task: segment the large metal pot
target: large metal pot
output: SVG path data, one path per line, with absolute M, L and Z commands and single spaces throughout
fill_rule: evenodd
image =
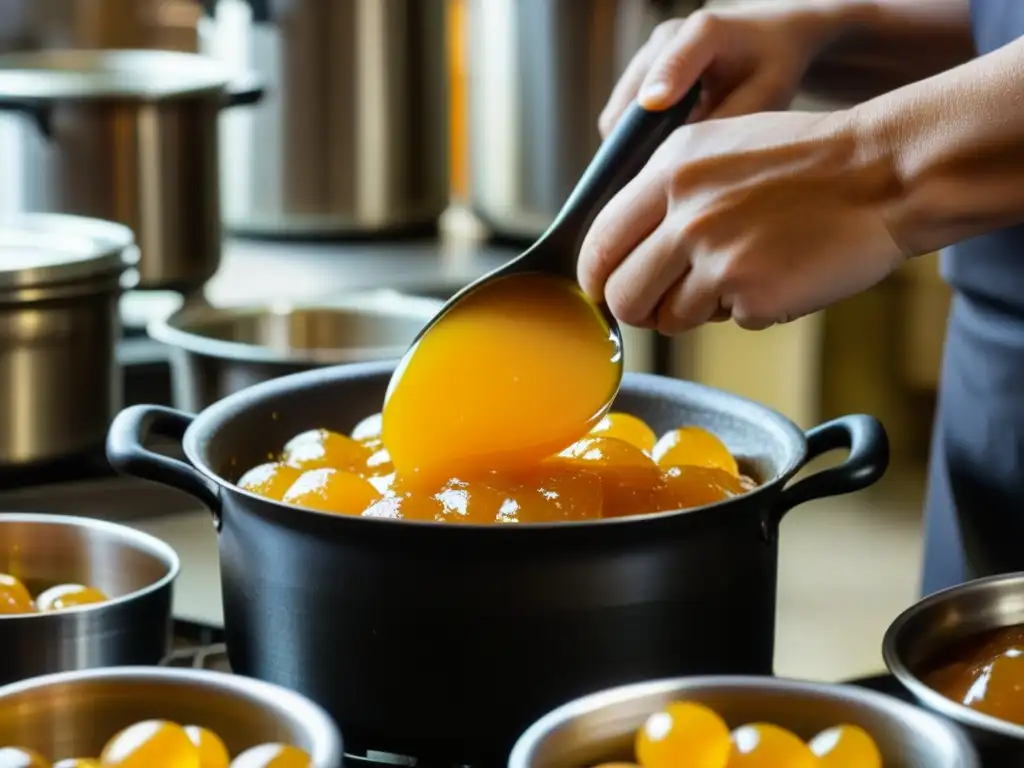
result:
M 400 357 L 444 303 L 438 300 L 412 297 L 385 290 L 339 298 L 331 302 L 226 307 L 188 306 L 148 325 L 149 336 L 170 346 L 174 405 L 193 414 L 226 396 L 257 383 L 293 373 L 339 364 Z
M 188 291 L 201 287 L 220 265 L 221 231 L 218 174 L 218 118 L 223 107 L 254 102 L 262 96 L 262 88 L 251 81 L 231 85 L 225 67 L 199 55 L 158 51 L 77 50 L 15 53 L 0 56 L 0 109 L 24 112 L 48 138 L 48 158 L 33 174 L 46 180 L 26 207 L 96 217 L 119 222 L 133 229 L 141 251 L 138 288 Z
M 117 302 L 138 253 L 129 229 L 109 222 L 62 215 L 26 214 L 0 218 L 0 472 L 65 458 L 101 447 L 110 421 L 123 405 L 121 376 L 116 362 L 115 345 L 121 331 Z
M 1024 573 L 1014 573 L 975 580 L 934 594 L 921 600 L 901 614 L 889 628 L 883 642 L 883 655 L 889 669 L 922 705 L 952 720 L 965 728 L 979 749 L 985 768 L 1018 768 L 1024 760 L 1024 726 L 1001 720 L 949 700 L 922 681 L 928 673 L 935 671 L 936 665 L 950 662 L 950 654 L 970 640 L 993 630 L 1024 625 Z
M 619 75 L 659 20 L 687 13 L 703 4 L 702 0 L 467 0 L 467 19 L 470 197 L 471 207 L 497 234 L 534 240 L 547 229 L 601 143 L 596 121 Z
M 517 742 L 509 762 L 509 768 L 575 768 L 633 760 L 635 735 L 649 716 L 675 701 L 701 702 L 721 715 L 733 729 L 753 722 L 771 722 L 786 728 L 808 740 L 824 730 L 843 724 L 856 725 L 867 731 L 877 743 L 885 766 L 904 768 L 980 768 L 971 744 L 959 729 L 914 707 L 881 694 L 858 688 L 770 678 L 744 677 L 698 677 L 640 683 L 602 691 L 565 704 L 534 723 Z
M 122 525 L 86 518 L 43 514 L 0 513 L 0 570 L 18 575 L 34 594 L 55 584 L 76 583 L 96 587 L 112 598 L 108 602 L 48 613 L 0 615 L 0 685 L 48 673 L 123 665 L 159 663 L 169 652 L 171 643 L 173 585 L 181 566 L 173 549 L 155 537 Z M 0 744 L 11 743 L 0 737 Z
M 145 719 L 166 719 L 183 724 L 198 724 L 220 735 L 232 755 L 259 743 L 282 742 L 303 748 L 312 758 L 311 768 L 342 768 L 342 742 L 336 726 L 322 709 L 296 693 L 240 676 L 204 670 L 127 667 L 50 675 L 0 688 L 0 744 L 28 747 L 52 758 L 99 754 L 106 740 L 123 728 Z
M 343 728 L 349 743 L 401 754 L 442 754 L 488 765 L 500 764 L 517 735 L 535 718 L 562 702 L 595 689 L 646 678 L 708 672 L 769 674 L 773 667 L 778 524 L 791 508 L 810 499 L 853 491 L 874 483 L 888 466 L 887 438 L 880 424 L 868 416 L 848 416 L 804 433 L 780 414 L 742 398 L 687 382 L 627 373 L 615 407 L 641 416 L 660 431 L 691 422 L 715 430 L 763 485 L 752 493 L 710 507 L 682 512 L 563 525 L 459 526 L 311 513 L 239 490 L 231 483 L 301 430 L 317 427 L 348 431 L 363 417 L 379 410 L 395 363 L 386 361 L 322 369 L 265 382 L 221 400 L 195 417 L 156 406 L 137 406 L 124 410 L 110 427 L 107 457 L 120 472 L 173 486 L 195 496 L 211 509 L 218 527 L 227 647 L 233 670 L 299 690 L 325 706 Z M 846 462 L 790 484 L 791 477 L 811 459 L 838 447 L 851 449 Z M 144 447 L 151 434 L 182 435 L 188 463 L 157 455 Z
M 448 119 L 445 68 L 445 0 L 273 0 L 253 3 L 254 13 L 239 17 L 239 0 L 206 0 L 214 15 L 201 31 L 202 50 L 238 67 L 254 67 L 267 82 L 272 93 L 259 108 L 226 120 L 223 126 L 222 190 L 225 225 L 233 232 L 254 235 L 349 235 L 432 227 L 448 205 Z

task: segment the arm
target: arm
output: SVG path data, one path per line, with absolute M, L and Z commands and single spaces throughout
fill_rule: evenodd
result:
M 942 74 L 905 87 L 851 109 L 850 118 L 870 154 L 876 146 L 891 166 L 893 195 L 887 207 L 887 217 L 893 235 L 907 253 L 926 253 L 975 235 L 1024 221 L 1024 57 L 1024 39 L 1019 39 L 1003 48 Z
M 858 102 L 931 76 L 964 63 L 975 55 L 971 26 L 969 0 L 827 0 L 816 14 L 822 27 L 823 46 L 812 62 L 802 82 L 802 91 L 831 100 Z

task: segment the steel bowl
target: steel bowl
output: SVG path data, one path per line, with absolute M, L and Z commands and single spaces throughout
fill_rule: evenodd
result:
M 976 768 L 981 765 L 968 738 L 954 725 L 912 706 L 883 695 L 856 687 L 795 681 L 766 677 L 727 677 L 717 676 L 669 679 L 624 686 L 589 695 L 559 707 L 533 724 L 516 743 L 509 761 L 509 768 L 579 768 L 619 760 L 632 761 L 635 734 L 649 715 L 680 699 L 702 703 L 717 711 L 733 729 L 747 723 L 768 721 L 787 728 L 807 740 L 823 730 L 842 724 L 858 725 L 872 735 L 880 749 L 886 768 Z
M 87 518 L 44 514 L 0 513 L 0 569 L 24 580 L 32 593 L 58 583 L 80 583 L 97 587 L 112 598 L 107 602 L 48 613 L 0 615 L 0 685 L 43 674 L 97 667 L 159 663 L 171 648 L 173 583 L 181 567 L 175 551 L 160 539 L 129 527 Z
M 167 719 L 184 725 L 195 724 L 211 729 L 221 737 L 232 755 L 263 742 L 282 742 L 303 748 L 311 757 L 316 768 L 342 768 L 342 742 L 336 726 L 320 707 L 298 694 L 278 686 L 235 675 L 204 670 L 145 667 L 124 667 L 52 674 L 0 688 L 0 744 L 29 747 L 52 759 L 99 755 L 105 742 L 121 729 L 144 719 Z
M 1024 765 L 1024 727 L 992 717 L 947 699 L 924 683 L 922 679 L 963 642 L 986 632 L 1024 624 L 1024 572 L 975 580 L 934 594 L 920 601 L 902 613 L 888 629 L 883 642 L 883 655 L 888 668 L 923 706 L 963 726 L 978 748 L 986 768 Z
M 174 404 L 185 411 L 197 412 L 228 395 L 252 385 L 285 375 L 338 364 L 401 357 L 422 328 L 443 305 L 439 300 L 383 290 L 341 297 L 329 302 L 294 304 L 290 303 L 218 307 L 203 305 L 185 306 L 164 319 L 155 320 L 148 325 L 149 337 L 170 346 Z

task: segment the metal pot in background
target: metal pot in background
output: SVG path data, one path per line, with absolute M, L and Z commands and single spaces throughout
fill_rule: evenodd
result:
M 221 256 L 221 231 L 218 174 L 218 118 L 223 107 L 252 103 L 262 97 L 262 88 L 252 80 L 231 84 L 225 67 L 203 56 L 161 51 L 79 50 L 14 53 L 0 56 L 0 109 L 23 113 L 49 139 L 43 167 L 32 172 L 46 179 L 28 208 L 89 216 L 119 222 L 133 229 L 140 251 L 138 288 L 191 291 L 202 286 L 217 270 Z
M 97 588 L 112 599 L 103 603 L 48 613 L 0 615 L 0 684 L 6 684 L 48 673 L 134 664 L 157 664 L 171 651 L 173 584 L 180 570 L 180 560 L 172 548 L 158 538 L 126 526 L 88 518 L 53 514 L 0 514 L 0 552 L 4 553 L 0 569 L 21 578 L 33 595 L 57 584 L 83 584 Z M 7 745 L 12 742 L 0 737 L 0 744 Z
M 254 384 L 288 374 L 337 364 L 400 358 L 425 324 L 441 309 L 442 301 L 399 294 L 391 291 L 379 291 L 318 303 L 217 308 L 199 305 L 187 306 L 148 326 L 150 337 L 171 347 L 172 384 L 175 407 L 196 413 L 222 398 Z
M 25 214 L 0 219 L 0 471 L 66 458 L 102 446 L 110 420 L 122 406 L 122 382 L 115 355 L 115 343 L 120 334 L 118 300 L 123 288 L 131 286 L 129 268 L 138 258 L 131 230 L 109 222 L 61 215 Z
M 686 14 L 704 4 L 698 0 L 468 0 L 466 32 L 469 58 L 468 116 L 469 128 L 470 204 L 476 214 L 497 234 L 532 240 L 545 231 L 601 143 L 596 121 L 619 75 L 659 21 Z
M 224 121 L 222 176 L 224 222 L 235 233 L 262 236 L 354 235 L 433 227 L 448 204 L 448 119 L 445 68 L 445 0 L 271 0 L 249 4 L 244 0 L 205 0 L 214 15 L 204 23 L 200 36 L 202 51 L 242 69 L 254 68 L 268 84 L 269 97 L 256 109 Z

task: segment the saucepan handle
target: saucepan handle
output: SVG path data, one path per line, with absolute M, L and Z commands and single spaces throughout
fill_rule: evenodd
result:
M 848 457 L 843 463 L 801 479 L 782 491 L 769 521 L 769 532 L 777 531 L 778 525 L 789 510 L 810 500 L 845 494 L 863 489 L 875 483 L 884 475 L 889 463 L 889 443 L 884 427 L 875 417 L 860 414 L 841 417 L 811 429 L 806 435 L 808 449 L 805 464 L 833 450 L 849 449 Z
M 252 73 L 236 77 L 226 86 L 223 108 L 228 108 L 255 104 L 261 101 L 265 95 L 266 89 L 262 80 L 256 75 Z
M 219 488 L 215 483 L 186 462 L 159 454 L 145 447 L 150 437 L 154 435 L 180 440 L 193 419 L 192 415 L 170 408 L 153 405 L 134 405 L 123 410 L 114 419 L 109 430 L 106 445 L 106 453 L 109 463 L 119 473 L 155 482 L 178 489 L 196 498 L 209 508 L 213 516 L 215 527 L 220 530 L 221 498 Z

